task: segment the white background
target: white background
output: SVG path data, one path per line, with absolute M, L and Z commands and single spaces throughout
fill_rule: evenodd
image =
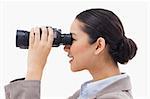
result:
M 0 47 L 0 99 L 4 99 L 4 85 L 8 84 L 11 80 L 25 76 L 27 67 L 27 50 L 20 49 L 15 47 L 15 42 L 16 30 L 19 29 L 29 30 L 33 27 L 38 26 L 44 26 L 46 25 L 62 29 L 62 33 L 69 33 L 70 26 L 76 15 L 82 11 L 89 8 L 103 8 L 111 10 L 120 18 L 124 26 L 125 31 L 127 37 L 131 38 L 137 43 L 138 49 L 136 57 L 132 60 L 126 65 L 120 65 L 121 72 L 125 72 L 130 75 L 133 89 L 132 92 L 135 99 L 148 99 L 148 91 L 150 91 L 148 88 L 149 74 L 148 60 L 149 56 L 148 47 L 149 40 L 148 37 L 150 36 L 148 33 L 148 21 L 150 21 L 148 18 L 148 2 L 136 2 L 134 1 L 130 2 L 108 1 L 95 1 L 97 0 L 85 1 L 81 1 L 48 1 L 29 1 L 23 2 L 15 1 L 11 2 L 6 1 L 0 2 Z M 63 50 L 63 46 L 56 48 L 52 48 L 52 49 L 47 62 L 42 80 L 41 95 L 42 99 L 64 99 L 71 95 L 78 89 L 79 89 L 81 84 L 86 81 L 91 79 L 91 77 L 87 71 L 83 71 L 75 73 L 71 72 L 70 65 L 68 61 L 67 54 Z

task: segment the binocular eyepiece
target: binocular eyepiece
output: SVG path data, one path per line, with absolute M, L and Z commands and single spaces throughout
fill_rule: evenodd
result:
M 52 46 L 53 47 L 57 47 L 61 45 L 71 45 L 72 43 L 72 39 L 73 41 L 71 33 L 69 34 L 61 34 L 61 30 L 56 28 L 52 28 L 53 30 L 54 36 L 54 40 Z M 29 36 L 30 32 L 23 30 L 17 30 L 16 33 L 16 47 L 18 47 L 22 49 L 28 49 L 29 43 Z M 40 31 L 40 36 L 42 34 Z

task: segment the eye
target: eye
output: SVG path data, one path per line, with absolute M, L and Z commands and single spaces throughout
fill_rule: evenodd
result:
M 72 41 L 76 41 L 76 39 L 72 38 Z

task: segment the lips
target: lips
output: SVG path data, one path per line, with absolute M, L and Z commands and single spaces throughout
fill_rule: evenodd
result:
M 72 62 L 74 58 L 72 55 L 68 54 L 68 57 L 72 59 L 68 62 Z

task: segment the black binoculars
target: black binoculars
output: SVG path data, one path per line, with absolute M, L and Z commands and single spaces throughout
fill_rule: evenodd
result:
M 61 29 L 53 28 L 52 27 L 54 35 L 54 40 L 52 46 L 53 47 L 57 47 L 61 45 L 71 45 L 72 43 L 72 39 L 73 41 L 71 33 L 69 34 L 61 34 Z M 23 30 L 17 30 L 16 33 L 16 47 L 18 47 L 22 49 L 28 49 L 29 43 L 29 36 L 30 32 Z M 41 36 L 42 32 L 42 30 L 40 33 Z

